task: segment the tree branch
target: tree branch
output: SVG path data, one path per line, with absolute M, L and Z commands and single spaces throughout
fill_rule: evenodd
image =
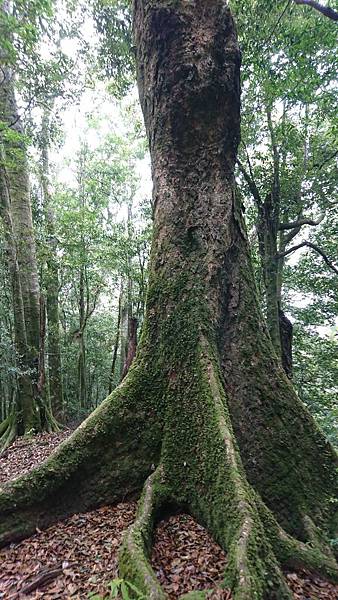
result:
M 313 8 L 332 20 L 337 21 L 338 19 L 338 12 L 331 8 L 332 7 L 325 6 L 319 3 L 314 0 L 294 0 L 294 3 L 298 5 L 305 5 L 309 6 Z
M 326 214 L 322 214 L 317 220 L 307 218 L 303 218 L 293 222 L 287 223 L 280 223 L 279 228 L 280 231 L 303 227 L 301 226 L 305 225 L 316 226 L 320 224 L 323 220 Z
M 283 239 L 284 248 L 285 247 L 297 236 L 300 231 L 301 227 L 297 227 L 289 231 L 289 232 L 284 238 L 284 235 L 282 233 Z
M 320 163 L 313 164 L 312 168 L 316 168 L 320 169 L 328 162 L 334 158 L 338 155 L 338 150 L 336 150 L 330 155 L 326 158 Z
M 249 187 L 251 193 L 253 197 L 257 204 L 257 205 L 261 205 L 261 198 L 258 189 L 254 180 L 251 175 L 247 172 L 245 168 L 239 159 L 237 157 L 237 163 L 239 167 L 240 171 Z
M 270 134 L 272 150 L 273 158 L 273 184 L 272 195 L 274 206 L 274 213 L 278 215 L 278 220 L 279 218 L 280 191 L 280 158 L 274 128 L 273 128 L 271 107 L 266 106 L 266 113 L 268 128 Z
M 279 259 L 284 257 L 303 247 L 308 247 L 312 249 L 316 252 L 323 258 L 325 262 L 329 267 L 331 269 L 337 274 L 338 274 L 338 270 L 335 266 L 323 251 L 317 245 L 312 243 L 308 241 L 304 241 L 299 244 L 283 252 L 276 255 L 276 258 Z

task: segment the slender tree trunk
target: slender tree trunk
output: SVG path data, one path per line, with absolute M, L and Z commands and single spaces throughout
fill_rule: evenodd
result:
M 131 258 L 130 254 L 131 232 L 132 210 L 132 201 L 130 201 L 128 205 L 127 228 L 128 243 L 129 243 L 127 259 L 127 279 L 126 292 L 122 308 L 121 323 L 121 345 L 120 368 L 120 375 L 122 381 L 130 365 L 127 366 L 129 351 L 129 345 L 133 335 L 130 328 L 133 328 L 133 284 L 131 274 Z
M 25 536 L 59 517 L 85 507 L 112 501 L 141 488 L 146 477 L 136 519 L 125 536 L 119 559 L 120 574 L 137 585 L 149 600 L 167 599 L 148 561 L 154 522 L 167 502 L 187 507 L 229 553 L 224 583 L 231 587 L 234 600 L 292 600 L 280 567 L 301 565 L 337 578 L 337 565 L 317 527 L 332 524 L 332 497 L 337 486 L 334 480 L 336 456 L 295 393 L 278 362 L 259 310 L 247 238 L 240 207 L 235 197 L 233 172 L 239 136 L 239 78 L 240 56 L 233 20 L 224 0 L 171 1 L 137 0 L 134 5 L 134 31 L 138 68 L 138 83 L 152 159 L 155 218 L 145 321 L 136 359 L 122 383 L 49 459 L 28 476 L 6 486 L 0 497 L 0 539 L 2 543 Z M 307 545 L 288 534 L 292 534 L 312 543 Z M 52 503 L 57 492 L 59 504 Z
M 117 320 L 115 340 L 114 344 L 112 360 L 111 369 L 109 379 L 109 387 L 108 391 L 109 395 L 112 392 L 113 388 L 115 370 L 119 344 L 120 339 L 121 327 L 122 300 L 123 298 L 123 283 L 121 279 L 121 286 L 119 295 Z
M 78 396 L 79 406 L 84 409 L 87 407 L 87 384 L 86 361 L 86 349 L 84 337 L 85 333 L 86 319 L 85 294 L 85 275 L 83 266 L 80 271 L 79 288 L 79 331 L 77 337 L 79 347 L 78 354 Z
M 278 291 L 279 265 L 277 257 L 277 247 L 278 225 L 274 217 L 275 208 L 272 194 L 268 194 L 258 211 L 258 218 L 257 229 L 258 233 L 260 254 L 263 271 L 263 277 L 265 289 L 266 315 L 268 329 L 273 345 L 278 356 L 281 356 L 281 344 L 279 322 Z
M 282 365 L 285 372 L 289 379 L 292 379 L 293 367 L 293 355 L 292 351 L 293 337 L 293 326 L 291 322 L 284 313 L 282 309 L 279 309 L 279 325 L 281 344 L 281 349 Z
M 62 416 L 64 400 L 63 395 L 62 369 L 59 312 L 59 273 L 57 255 L 57 244 L 55 232 L 55 218 L 49 186 L 49 139 L 50 117 L 51 108 L 47 107 L 44 111 L 42 122 L 41 143 L 41 182 L 43 194 L 43 207 L 46 220 L 47 240 L 47 267 L 46 282 L 48 330 L 48 360 L 50 400 L 53 413 L 58 420 Z
M 126 360 L 123 368 L 121 380 L 125 377 L 134 359 L 136 354 L 137 344 L 137 332 L 138 322 L 136 318 L 130 317 L 128 324 L 128 344 Z
M 283 265 L 277 257 L 278 250 L 277 246 L 278 234 L 271 213 L 271 195 L 265 200 L 257 217 L 257 225 L 261 263 L 262 264 L 265 293 L 267 327 L 277 355 L 280 359 L 285 372 L 290 379 L 292 378 L 292 345 L 293 331 L 292 324 L 281 308 L 282 304 L 281 299 L 282 275 Z
M 129 321 L 128 316 L 128 305 L 126 302 L 125 293 L 122 302 L 121 314 L 120 327 L 120 363 L 119 367 L 120 371 L 120 382 L 122 379 L 123 371 L 127 356 L 128 348 L 128 325 Z

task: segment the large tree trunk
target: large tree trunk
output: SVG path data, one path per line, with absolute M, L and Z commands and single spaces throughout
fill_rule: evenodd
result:
M 22 434 L 27 433 L 35 429 L 37 425 L 37 419 L 32 384 L 29 376 L 30 356 L 27 341 L 25 319 L 17 252 L 10 209 L 10 203 L 9 188 L 4 157 L 4 153 L 0 152 L 0 215 L 2 219 L 7 249 L 7 264 L 11 280 L 12 302 L 14 321 L 14 338 L 18 361 L 18 388 L 16 398 L 16 407 L 0 425 L 0 449 L 3 449 L 12 442 L 17 433 Z
M 234 192 L 233 171 L 239 135 L 239 77 L 240 57 L 233 20 L 223 0 L 135 1 L 134 29 L 138 66 L 138 82 L 152 159 L 155 215 L 146 316 L 137 356 L 123 382 L 56 452 L 35 471 L 6 486 L 0 497 L 1 539 L 4 543 L 24 536 L 66 514 L 138 492 L 147 475 L 136 521 L 127 532 L 120 554 L 120 573 L 139 587 L 150 600 L 166 599 L 148 562 L 153 523 L 165 502 L 184 506 L 207 527 L 229 555 L 225 578 L 236 600 L 291 598 L 279 566 L 304 565 L 336 578 L 337 566 L 318 529 L 331 524 L 330 501 L 334 493 L 335 454 L 294 392 L 278 362 L 259 311 L 244 224 Z
M 14 74 L 8 62 L 6 45 L 2 45 L 0 49 L 1 82 L 0 91 L 0 212 L 3 223 L 7 250 L 7 264 L 11 280 L 12 302 L 14 321 L 14 338 L 18 361 L 18 392 L 16 398 L 16 407 L 0 425 L 0 450 L 7 446 L 18 433 L 23 434 L 40 428 L 39 412 L 36 410 L 34 390 L 30 375 L 33 370 L 37 373 L 38 353 L 33 351 L 26 312 L 30 310 L 30 297 L 27 293 L 25 274 L 25 261 L 23 265 L 18 244 L 14 210 L 16 191 L 21 182 L 20 174 L 17 182 L 13 176 L 15 172 L 15 165 L 24 162 L 24 152 L 21 132 L 14 91 Z M 9 14 L 9 3 L 1 2 L 0 8 L 3 18 Z M 8 30 L 4 27 L 0 27 L 0 34 L 8 42 Z M 37 316 L 37 327 L 39 327 L 39 306 Z M 22 244 L 26 243 L 25 232 Z
M 14 74 L 5 66 L 4 71 L 5 75 L 2 87 L 2 102 L 4 121 L 10 128 L 12 135 L 4 145 L 7 162 L 7 174 L 9 183 L 13 228 L 16 241 L 18 263 L 19 267 L 28 343 L 32 354 L 32 369 L 36 370 L 36 380 L 38 363 L 40 334 L 39 330 L 40 296 L 38 274 L 30 197 L 30 189 L 25 145 L 23 139 L 24 134 L 16 103 L 14 88 Z
M 34 396 L 34 407 L 29 411 L 33 417 L 29 419 L 29 425 L 26 426 L 24 412 L 20 412 L 23 416 L 23 433 L 41 430 L 43 428 L 51 429 L 55 426 L 48 407 L 44 401 L 44 391 L 41 386 L 43 377 L 39 370 L 39 366 L 43 363 L 40 352 L 40 292 L 30 197 L 30 189 L 27 158 L 23 127 L 17 105 L 15 94 L 15 76 L 4 46 L 0 52 L 1 79 L 0 92 L 0 120 L 2 125 L 1 156 L 4 172 L 2 177 L 4 181 L 3 188 L 7 187 L 7 191 L 11 223 L 11 233 L 14 237 L 16 259 L 21 292 L 27 351 L 25 355 L 25 365 L 28 369 Z M 10 17 L 9 2 L 2 2 L 1 10 Z M 4 40 L 10 43 L 8 30 L 4 27 L 1 32 L 4 36 Z

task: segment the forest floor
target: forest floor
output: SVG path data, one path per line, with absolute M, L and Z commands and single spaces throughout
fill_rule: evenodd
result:
M 0 599 L 9 600 L 29 598 L 51 600 L 63 599 L 86 600 L 92 592 L 107 598 L 107 584 L 117 576 L 117 551 L 124 531 L 133 521 L 136 508 L 136 502 L 124 502 L 114 506 L 107 506 L 82 514 L 78 514 L 43 531 L 38 530 L 34 536 L 0 551 Z M 219 587 L 227 559 L 225 553 L 212 539 L 206 530 L 189 515 L 181 513 L 169 516 L 159 523 L 155 532 L 152 559 L 153 567 L 170 600 L 175 600 L 182 594 L 192 590 L 215 589 L 209 600 L 231 600 L 231 592 Z M 27 472 L 49 455 L 56 446 L 69 435 L 70 430 L 55 434 L 42 434 L 31 439 L 18 439 L 0 458 L 0 483 Z M 287 580 L 296 600 L 338 600 L 338 587 L 306 572 L 286 573 Z

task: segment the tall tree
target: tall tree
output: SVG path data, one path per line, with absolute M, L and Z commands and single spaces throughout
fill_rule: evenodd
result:
M 148 559 L 153 523 L 164 504 L 172 503 L 188 507 L 229 553 L 225 578 L 236 600 L 272 598 L 292 599 L 279 565 L 304 566 L 337 578 L 337 565 L 319 529 L 332 526 L 332 501 L 336 455 L 298 398 L 277 361 L 258 306 L 244 222 L 234 187 L 234 171 L 239 134 L 240 89 L 239 82 L 240 56 L 233 19 L 224 1 L 138 0 L 134 5 L 134 34 L 138 67 L 138 84 L 150 148 L 154 186 L 154 230 L 145 321 L 137 356 L 122 384 L 107 399 L 53 455 L 30 474 L 6 485 L 0 496 L 1 543 L 29 535 L 39 527 L 76 510 L 118 499 L 144 487 L 136 520 L 126 534 L 120 555 L 120 571 L 127 579 L 135 582 L 148 598 L 165 599 Z
M 57 244 L 55 226 L 55 217 L 50 190 L 50 174 L 49 159 L 51 116 L 51 111 L 52 107 L 49 102 L 45 107 L 42 120 L 41 137 L 40 143 L 41 153 L 41 167 L 40 174 L 43 197 L 43 210 L 45 217 L 45 221 L 47 237 L 47 249 L 46 264 L 47 268 L 46 279 L 46 297 L 48 325 L 48 359 L 49 381 L 49 391 L 51 406 L 54 414 L 57 418 L 61 417 L 64 408 L 61 354 L 60 326 L 59 315 L 59 272 L 57 256 Z
M 10 26 L 12 14 L 8 2 L 2 2 L 1 7 L 0 21 L 3 38 L 0 50 L 0 59 L 2 78 L 0 89 L 0 111 L 1 133 L 0 145 L 1 157 L 1 209 L 9 251 L 8 264 L 12 279 L 13 301 L 13 310 L 15 317 L 15 336 L 18 355 L 23 358 L 26 374 L 19 384 L 19 389 L 17 410 L 13 415 L 13 422 L 9 436 L 2 436 L 2 445 L 8 444 L 9 437 L 13 438 L 13 431 L 23 433 L 40 429 L 49 423 L 48 407 L 41 402 L 43 391 L 43 373 L 44 363 L 40 348 L 42 343 L 40 325 L 40 295 L 32 217 L 26 148 L 23 127 L 17 104 L 15 93 L 15 72 L 13 68 L 13 31 Z M 32 383 L 26 382 L 28 372 Z M 20 389 L 24 384 L 25 390 L 20 393 Z
M 334 130 L 335 110 L 332 103 L 332 95 L 335 85 L 335 26 L 319 19 L 312 11 L 304 17 L 289 3 L 281 13 L 278 6 L 260 23 L 265 6 L 248 1 L 247 8 L 253 23 L 248 27 L 243 27 L 242 40 L 246 64 L 243 75 L 243 106 L 242 141 L 238 163 L 242 179 L 242 188 L 253 200 L 256 210 L 255 218 L 268 329 L 276 351 L 288 376 L 292 376 L 292 324 L 286 316 L 283 301 L 284 272 L 288 256 L 301 247 L 311 248 L 311 253 L 320 252 L 328 267 L 335 268 L 325 249 L 310 243 L 308 230 L 325 221 L 333 207 L 332 199 L 336 190 L 336 179 L 334 175 L 334 161 L 335 155 Z M 247 13 L 239 19 L 249 19 Z
M 15 347 L 18 359 L 18 387 L 16 397 L 16 405 L 0 425 L 0 437 L 1 449 L 7 447 L 18 433 L 29 433 L 38 426 L 32 381 L 30 375 L 32 357 L 27 338 L 24 306 L 16 242 L 11 212 L 11 205 L 9 187 L 4 158 L 2 153 L 0 168 L 0 213 L 4 227 L 4 231 L 7 248 L 7 263 L 11 281 L 12 303 L 14 318 L 14 327 Z

